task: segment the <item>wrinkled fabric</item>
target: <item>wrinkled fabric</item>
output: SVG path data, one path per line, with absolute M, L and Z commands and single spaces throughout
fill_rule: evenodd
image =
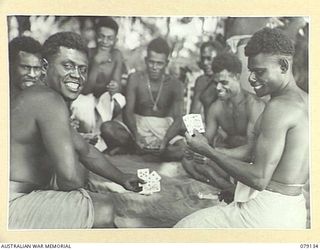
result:
M 301 229 L 306 228 L 306 213 L 305 200 L 303 195 L 293 196 L 288 196 L 265 190 L 258 193 L 255 198 L 245 202 L 234 202 L 225 207 L 217 206 L 200 210 L 186 217 L 177 223 L 174 227 L 181 228 L 267 228 L 290 229 Z
M 22 193 L 10 193 L 9 210 L 9 229 L 82 229 L 92 228 L 94 220 L 94 211 L 92 201 L 87 191 L 83 189 L 68 192 L 49 190 L 36 190 L 28 194 Z

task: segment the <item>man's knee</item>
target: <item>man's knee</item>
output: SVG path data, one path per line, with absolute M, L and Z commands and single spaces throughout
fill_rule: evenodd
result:
M 108 121 L 103 123 L 102 123 L 100 127 L 101 134 L 105 136 L 109 136 L 108 137 L 113 135 L 114 133 L 114 125 L 113 123 L 115 122 Z

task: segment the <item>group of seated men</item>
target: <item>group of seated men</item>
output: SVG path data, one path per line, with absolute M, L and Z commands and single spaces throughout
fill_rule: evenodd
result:
M 81 36 L 72 32 L 60 32 L 49 37 L 43 45 L 29 37 L 19 37 L 12 40 L 9 45 L 10 77 L 10 188 L 9 229 L 40 228 L 74 228 L 113 227 L 113 200 L 106 194 L 95 193 L 87 189 L 88 171 L 109 179 L 134 192 L 140 191 L 143 180 L 132 174 L 123 173 L 101 152 L 105 147 L 97 149 L 82 133 L 99 134 L 110 154 L 122 152 L 133 153 L 148 153 L 170 161 L 181 161 L 183 167 L 191 177 L 228 191 L 232 194 L 229 205 L 211 207 L 192 214 L 177 223 L 176 227 L 224 228 L 228 227 L 277 228 L 304 228 L 306 224 L 306 211 L 302 188 L 308 180 L 308 95 L 297 87 L 292 72 L 293 43 L 278 29 L 265 28 L 256 32 L 250 39 L 245 48 L 245 54 L 248 58 L 249 81 L 256 94 L 249 93 L 241 88 L 240 77 L 242 66 L 240 61 L 233 53 L 224 52 L 220 44 L 209 42 L 200 46 L 201 64 L 204 74 L 197 79 L 191 112 L 199 113 L 203 103 L 207 131 L 203 135 L 195 131 L 193 135 L 184 132 L 182 121 L 183 83 L 166 73 L 170 52 L 169 44 L 162 38 L 153 39 L 148 45 L 145 61 L 147 70 L 130 74 L 126 86 L 121 85 L 123 62 L 122 54 L 115 46 L 119 26 L 111 17 L 100 19 L 96 26 L 97 48 L 90 52 Z M 112 119 L 120 114 L 123 107 L 123 121 Z M 266 103 L 259 98 L 270 95 L 270 100 Z

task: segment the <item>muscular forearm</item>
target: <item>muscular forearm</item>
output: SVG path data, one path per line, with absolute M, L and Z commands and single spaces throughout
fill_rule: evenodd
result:
M 225 154 L 225 155 L 233 158 L 236 159 L 244 161 L 249 162 L 251 157 L 250 153 L 251 153 L 249 145 L 245 144 L 247 145 L 243 145 L 235 148 L 226 149 L 228 148 L 215 148 L 217 152 Z
M 97 150 L 94 146 L 90 145 L 88 154 L 84 157 L 81 157 L 80 161 L 87 169 L 101 176 L 119 184 L 122 185 L 124 173 L 122 172 L 113 165 L 101 152 Z
M 227 155 L 219 153 L 218 151 L 210 147 L 208 147 L 204 155 L 216 162 L 218 165 L 220 167 L 230 175 L 237 180 L 253 188 L 258 190 L 262 190 L 264 185 L 262 183 L 262 173 L 259 173 L 259 170 L 256 169 L 254 165 L 229 157 Z

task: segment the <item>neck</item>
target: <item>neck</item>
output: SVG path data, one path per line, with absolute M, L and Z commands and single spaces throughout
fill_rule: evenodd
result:
M 146 76 L 148 77 L 150 83 L 159 84 L 163 81 L 164 77 L 164 75 L 161 75 L 161 77 L 157 79 L 152 79 L 148 76 L 150 75 Z
M 238 93 L 229 99 L 229 103 L 236 107 L 242 103 L 244 102 L 242 101 L 244 101 L 246 97 L 244 92 L 241 89 Z
M 97 50 L 100 54 L 101 53 L 109 55 L 111 52 L 112 48 L 106 49 L 101 49 L 99 46 Z
M 289 79 L 287 79 L 281 87 L 275 92 L 271 94 L 271 99 L 280 96 L 284 95 L 289 91 L 298 88 L 294 79 L 293 75 L 291 75 Z

